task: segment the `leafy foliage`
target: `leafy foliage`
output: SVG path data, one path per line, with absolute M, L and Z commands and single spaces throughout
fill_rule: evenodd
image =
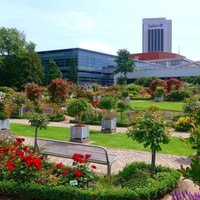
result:
M 58 67 L 54 61 L 55 60 L 49 60 L 49 62 L 46 68 L 45 69 L 44 85 L 49 85 L 51 81 L 57 78 L 63 78 L 63 76 L 61 72 Z
M 107 118 L 110 118 L 110 111 L 115 108 L 115 107 L 117 103 L 117 99 L 112 97 L 113 96 L 106 96 L 102 97 L 99 101 L 98 106 L 103 109 L 107 110 L 108 114 L 107 112 Z
M 147 111 L 137 116 L 135 123 L 128 131 L 127 135 L 134 140 L 135 140 L 140 143 L 143 143 L 144 147 L 148 147 L 149 145 L 152 152 L 152 164 L 151 162 L 152 168 L 152 175 L 154 175 L 155 171 L 155 157 L 156 151 L 160 151 L 161 149 L 160 143 L 166 144 L 170 141 L 167 121 L 166 122 L 165 118 L 156 112 Z
M 74 57 L 72 57 L 70 58 L 69 69 L 69 80 L 76 84 L 78 83 L 78 75 L 76 61 Z
M 165 96 L 165 100 L 168 101 L 181 101 L 185 100 L 185 99 L 190 97 L 191 95 L 189 91 L 188 90 L 184 90 L 181 89 L 177 90 L 172 91 Z
M 3 119 L 1 120 L 6 119 L 8 118 L 8 114 L 6 110 L 6 106 L 4 101 L 0 101 L 0 119 Z
M 126 75 L 127 75 L 128 72 L 133 72 L 134 70 L 134 62 L 131 58 L 130 56 L 130 52 L 126 49 L 120 49 L 119 51 L 118 49 L 117 55 L 117 59 L 116 57 L 115 61 L 117 64 L 115 71 L 114 69 L 114 74 L 122 73 L 125 79 L 127 79 Z
M 67 92 L 68 82 L 62 79 L 58 78 L 57 78 L 53 80 L 52 80 L 50 84 L 48 86 L 48 90 L 50 97 L 51 102 L 60 103 L 65 102 L 67 94 Z
M 180 79 L 173 78 L 171 78 L 166 81 L 167 87 L 167 92 L 170 92 L 175 90 L 179 90 L 183 84 L 184 83 L 179 80 Z
M 22 90 L 23 86 L 28 82 L 33 81 L 38 84 L 42 84 L 43 78 L 43 71 L 41 63 L 39 56 L 35 51 L 35 44 L 31 42 L 26 42 L 26 38 L 24 32 L 21 32 L 14 28 L 8 28 L 2 27 L 0 30 L 0 56 L 1 54 L 0 63 L 0 85 L 12 87 L 18 90 Z
M 83 98 L 78 98 L 80 99 L 74 99 L 68 104 L 67 109 L 67 113 L 70 115 L 76 115 L 78 116 L 79 124 L 80 126 L 82 122 L 82 114 L 88 110 L 89 110 L 89 109 L 91 106 L 91 104 L 89 104 L 88 100 Z
M 26 84 L 24 88 L 25 88 L 26 94 L 28 99 L 32 101 L 35 101 L 39 99 L 39 97 L 42 93 L 42 87 L 37 84 L 33 82 L 31 83 Z
M 165 81 L 161 79 L 157 78 L 151 82 L 149 86 L 149 91 L 152 96 L 156 90 L 156 89 L 159 85 L 159 87 L 164 87 L 162 88 L 167 89 L 167 85 Z
M 196 149 L 196 154 L 192 156 L 190 167 L 186 167 L 185 169 L 182 165 L 180 171 L 184 177 L 185 178 L 187 178 L 191 180 L 196 184 L 199 186 L 200 186 L 200 175 L 199 177 L 200 171 L 200 126 L 196 127 L 193 123 L 192 125 L 192 127 L 190 130 L 190 134 L 189 138 L 183 139 L 185 138 L 181 138 L 181 140 L 185 142 L 188 145 L 195 149 Z

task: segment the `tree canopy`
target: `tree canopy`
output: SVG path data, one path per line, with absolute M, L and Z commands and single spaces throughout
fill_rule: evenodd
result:
M 73 57 L 70 58 L 69 71 L 69 80 L 76 84 L 77 84 L 78 80 L 77 68 L 75 58 Z
M 38 84 L 42 84 L 43 80 L 43 71 L 41 61 L 38 54 L 35 51 L 35 44 L 31 42 L 27 42 L 24 32 L 21 32 L 14 28 L 9 28 L 1 27 L 0 30 L 0 86 L 6 86 L 14 88 L 21 90 L 26 83 L 32 81 Z
M 134 70 L 134 62 L 131 58 L 130 56 L 130 52 L 126 49 L 120 49 L 119 51 L 118 49 L 117 55 L 117 59 L 116 57 L 115 61 L 117 64 L 117 65 L 114 71 L 114 74 L 118 74 L 119 73 L 123 74 L 123 75 L 125 79 L 126 82 L 127 77 L 127 73 L 135 71 Z
M 45 68 L 45 72 L 44 85 L 49 85 L 51 81 L 57 78 L 63 78 L 62 72 L 60 71 L 58 67 L 54 61 L 55 60 L 50 60 L 48 64 L 46 70 Z

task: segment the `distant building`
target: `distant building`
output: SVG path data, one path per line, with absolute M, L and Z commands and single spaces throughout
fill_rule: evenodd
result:
M 77 67 L 78 79 L 78 83 L 97 83 L 101 85 L 112 85 L 114 82 L 114 76 L 113 71 L 116 64 L 115 60 L 116 56 L 104 53 L 97 52 L 89 50 L 78 48 L 72 48 L 70 49 L 53 50 L 47 51 L 42 51 L 38 52 L 39 55 L 41 59 L 43 68 L 45 69 L 49 61 L 50 60 L 54 60 L 59 69 L 62 73 L 64 78 L 68 79 L 69 75 L 69 62 L 71 57 L 74 57 L 76 62 Z
M 157 77 L 166 80 L 170 78 L 176 78 L 180 79 L 182 77 L 191 77 L 200 76 L 200 61 L 193 61 L 188 59 L 184 56 L 177 54 L 165 52 L 150 52 L 146 53 L 143 53 L 131 54 L 131 58 L 134 59 L 135 66 L 133 72 L 127 74 L 127 83 L 131 83 L 138 78 L 143 77 Z M 114 82 L 116 83 L 118 78 L 122 75 L 117 73 L 114 77 Z
M 165 18 L 145 18 L 143 19 L 142 30 L 142 52 L 151 52 L 158 51 L 171 52 L 172 50 L 172 20 L 168 20 Z

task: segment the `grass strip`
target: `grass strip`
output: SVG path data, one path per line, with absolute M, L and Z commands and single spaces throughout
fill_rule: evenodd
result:
M 127 149 L 131 150 L 144 151 L 148 151 L 149 153 L 150 149 L 149 148 L 145 148 L 144 149 L 143 144 L 139 144 L 138 142 L 132 140 L 131 138 L 127 138 L 127 137 L 126 133 L 104 134 L 103 135 L 100 131 L 90 130 L 90 136 L 91 144 L 100 145 L 109 148 Z M 195 153 L 195 150 L 194 150 L 187 146 L 176 137 L 172 137 L 172 138 L 169 144 L 161 144 L 162 150 L 162 151 L 158 153 L 168 154 L 182 156 L 187 156 L 191 155 Z M 38 131 L 38 137 L 65 141 L 69 141 L 70 137 L 70 128 L 48 126 L 48 128 L 47 129 L 43 129 Z M 11 122 L 10 127 L 11 132 L 15 134 L 15 135 L 29 137 L 34 137 L 35 129 L 35 128 L 29 125 L 13 123 L 12 124 Z

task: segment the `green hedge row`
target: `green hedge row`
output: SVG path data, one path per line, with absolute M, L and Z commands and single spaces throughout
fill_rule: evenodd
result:
M 33 183 L 26 183 L 22 184 L 14 182 L 0 182 L 0 194 L 6 195 L 10 195 L 23 196 L 23 199 L 32 200 L 59 200 L 57 199 L 66 200 L 119 200 L 152 200 L 161 199 L 162 196 L 171 190 L 176 186 L 178 182 L 180 177 L 180 173 L 176 170 L 165 167 L 157 166 L 157 173 L 152 183 L 145 186 L 142 179 L 141 182 L 143 186 L 134 188 L 128 187 L 105 187 L 93 188 L 85 190 L 74 187 L 60 186 L 46 186 L 40 185 Z M 135 163 L 127 169 L 125 166 L 125 170 L 119 173 L 120 177 L 124 177 L 126 182 L 126 176 L 129 176 L 130 169 L 133 170 L 137 168 L 141 169 L 146 166 L 148 169 L 150 165 L 147 165 L 143 163 Z

